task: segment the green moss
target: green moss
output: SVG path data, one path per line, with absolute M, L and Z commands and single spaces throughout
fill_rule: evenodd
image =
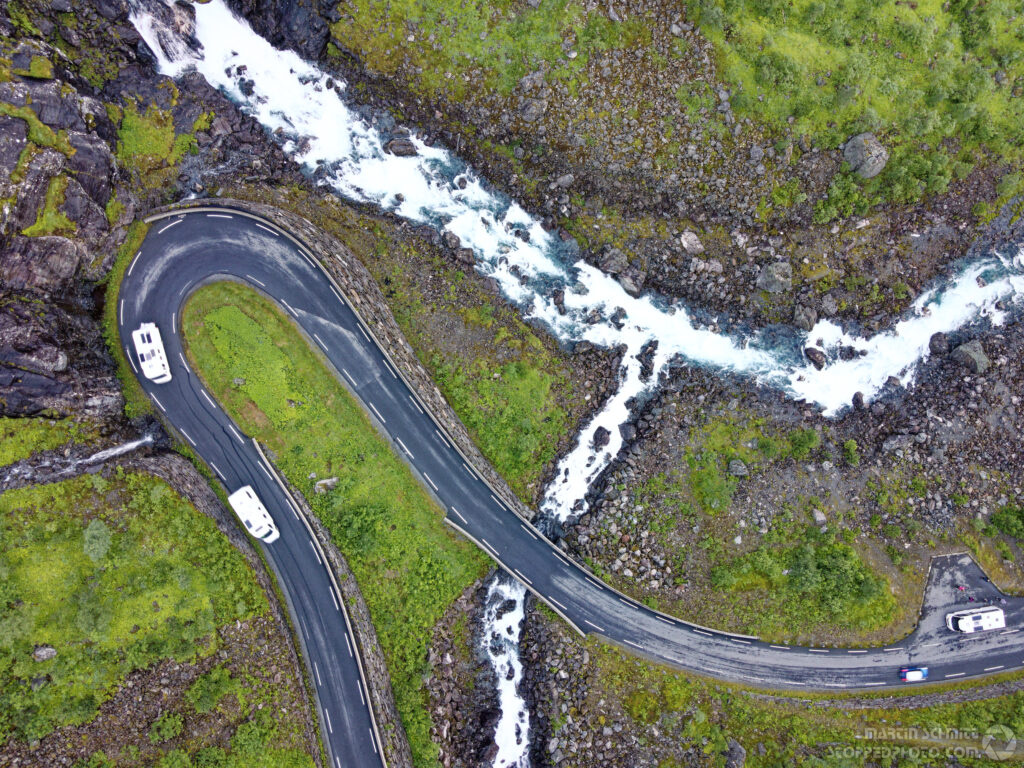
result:
M 105 207 L 105 213 L 109 224 L 112 228 L 118 222 L 126 210 L 125 206 L 118 198 L 116 194 L 110 197 Z
M 23 230 L 22 234 L 31 237 L 53 235 L 73 236 L 76 232 L 78 227 L 59 209 L 64 203 L 68 178 L 63 175 L 58 175 L 50 180 L 42 209 L 40 210 L 34 223 Z
M 470 543 L 456 536 L 442 523 L 443 514 L 369 421 L 362 409 L 327 369 L 287 318 L 263 297 L 237 283 L 219 283 L 199 289 L 186 306 L 182 320 L 189 354 L 203 379 L 242 429 L 271 448 L 282 471 L 305 495 L 350 564 L 366 600 L 389 667 L 396 700 L 418 765 L 433 765 L 437 751 L 429 736 L 430 720 L 423 676 L 430 671 L 424 659 L 432 629 L 454 599 L 488 568 L 486 559 Z M 313 494 L 315 478 L 338 477 L 336 488 L 325 494 Z
M 54 148 L 69 158 L 75 151 L 68 141 L 65 133 L 61 131 L 56 133 L 50 128 L 40 121 L 33 110 L 28 106 L 17 107 L 4 102 L 0 102 L 0 114 L 21 119 L 26 122 L 28 129 L 27 139 L 37 146 Z
M 55 449 L 70 443 L 80 443 L 90 441 L 95 435 L 95 426 L 67 419 L 53 420 L 42 418 L 5 418 L 0 418 L 0 466 L 8 465 L 31 456 L 35 452 Z
M 170 111 L 161 110 L 155 105 L 150 105 L 144 113 L 140 113 L 134 103 L 129 102 L 125 108 L 118 134 L 117 158 L 127 167 L 135 169 L 144 174 L 166 166 L 174 152 L 175 133 L 173 121 Z
M 25 76 L 37 79 L 53 79 L 54 75 L 54 71 L 52 63 L 46 58 L 42 56 L 33 56 L 30 61 L 30 65 L 28 69 L 14 69 L 13 73 L 18 75 Z
M 184 660 L 211 653 L 217 648 L 217 627 L 266 612 L 267 601 L 244 560 L 217 531 L 215 524 L 177 496 L 164 482 L 151 477 L 118 471 L 112 478 L 89 475 L 55 484 L 10 491 L 0 496 L 0 535 L 5 544 L 0 554 L 0 603 L 8 607 L 0 622 L 0 737 L 40 738 L 57 726 L 87 722 L 128 672 L 167 657 Z M 110 534 L 109 548 L 86 547 L 86 528 L 99 520 Z M 32 659 L 34 645 L 52 645 L 57 651 L 56 658 L 42 663 Z M 29 679 L 48 674 L 49 683 L 33 691 Z

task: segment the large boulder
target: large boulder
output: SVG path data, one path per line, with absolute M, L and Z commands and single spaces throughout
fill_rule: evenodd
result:
M 974 339 L 959 346 L 951 353 L 950 357 L 957 362 L 961 364 L 975 374 L 983 374 L 990 368 L 991 363 L 985 352 L 980 340 Z
M 844 160 L 850 165 L 851 169 L 864 179 L 868 179 L 877 175 L 884 169 L 890 154 L 872 133 L 861 133 L 849 139 L 843 149 Z
M 792 286 L 792 265 L 788 262 L 777 262 L 763 266 L 756 281 L 757 288 L 772 293 L 779 293 L 790 290 Z
M 607 247 L 600 256 L 598 262 L 598 266 L 603 272 L 614 275 L 618 275 L 626 270 L 629 264 L 628 256 L 618 248 L 611 247 Z

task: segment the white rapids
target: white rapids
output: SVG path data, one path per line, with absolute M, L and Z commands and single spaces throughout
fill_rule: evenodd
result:
M 195 28 L 189 39 L 175 31 L 189 26 L 188 18 L 160 0 L 135 0 L 132 21 L 156 57 L 160 72 L 173 78 L 193 68 L 264 126 L 285 152 L 321 183 L 347 199 L 374 204 L 401 217 L 457 235 L 475 255 L 478 271 L 495 279 L 507 299 L 519 305 L 524 316 L 541 320 L 560 341 L 570 344 L 584 340 L 603 347 L 627 346 L 618 390 L 579 433 L 575 447 L 561 461 L 555 481 L 547 489 L 541 512 L 560 521 L 580 512 L 589 486 L 622 447 L 619 427 L 630 417 L 630 400 L 653 390 L 669 363 L 676 360 L 747 378 L 820 406 L 827 417 L 839 413 L 858 391 L 870 402 L 892 376 L 911 386 L 918 364 L 929 355 L 928 340 L 935 332 L 950 332 L 982 319 L 998 326 L 1018 310 L 1024 289 L 1024 248 L 1010 254 L 993 253 L 963 265 L 946 283 L 921 294 L 902 320 L 890 329 L 866 338 L 823 319 L 808 333 L 793 331 L 783 342 L 761 333 L 720 334 L 699 322 L 687 307 L 650 295 L 632 297 L 614 279 L 582 261 L 575 249 L 547 233 L 536 218 L 499 193 L 452 153 L 411 136 L 416 156 L 397 156 L 384 151 L 388 137 L 343 100 L 344 84 L 291 51 L 276 50 L 218 0 L 195 5 Z M 528 738 L 502 739 L 497 766 L 518 766 L 527 753 Z M 657 341 L 653 377 L 644 382 L 636 355 L 650 341 Z M 818 343 L 828 360 L 820 371 L 806 360 L 801 349 Z M 499 733 L 529 724 L 506 711 Z M 595 430 L 605 428 L 610 441 L 598 451 L 592 447 Z M 853 347 L 859 354 L 846 361 L 839 357 L 840 347 Z M 556 289 L 564 290 L 564 315 L 552 299 Z M 601 321 L 589 325 L 584 319 L 596 310 Z M 618 308 L 621 324 L 610 321 Z

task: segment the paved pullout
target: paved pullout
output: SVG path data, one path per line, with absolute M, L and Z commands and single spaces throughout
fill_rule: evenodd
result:
M 143 387 L 167 418 L 231 491 L 248 483 L 255 488 L 281 528 L 281 539 L 264 549 L 281 582 L 300 633 L 317 692 L 326 740 L 338 766 L 379 764 L 378 743 L 360 679 L 358 659 L 349 652 L 354 642 L 338 604 L 339 598 L 309 532 L 252 441 L 240 432 L 205 390 L 183 356 L 179 322 L 183 305 L 191 292 L 205 282 L 228 279 L 244 282 L 273 299 L 329 361 L 336 373 L 447 513 L 446 519 L 582 633 L 595 633 L 634 652 L 703 675 L 767 688 L 828 691 L 898 686 L 900 666 L 929 666 L 932 681 L 952 680 L 1024 667 L 1024 599 L 1006 598 L 1007 630 L 967 636 L 945 630 L 943 615 L 959 599 L 968 599 L 957 587 L 973 583 L 979 600 L 1004 599 L 965 555 L 935 559 L 920 624 L 913 634 L 891 647 L 862 649 L 788 647 L 692 625 L 650 609 L 610 588 L 569 558 L 499 500 L 491 487 L 476 473 L 440 428 L 308 249 L 266 220 L 229 208 L 201 208 L 158 215 L 121 285 L 118 312 L 121 337 L 131 360 L 130 331 L 146 320 L 159 324 L 174 378 L 160 386 L 141 378 Z

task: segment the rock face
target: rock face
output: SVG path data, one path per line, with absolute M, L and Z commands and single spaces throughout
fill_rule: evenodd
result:
M 864 179 L 868 179 L 877 175 L 884 169 L 890 154 L 872 133 L 862 133 L 851 138 L 844 147 L 843 152 L 844 160 L 850 165 L 851 169 Z
M 297 50 L 304 59 L 317 60 L 326 48 L 329 32 L 326 20 L 320 14 L 318 0 L 230 0 L 228 4 L 235 12 L 245 17 L 259 34 L 267 39 L 276 47 L 290 47 Z
M 989 368 L 991 364 L 980 341 L 975 339 L 958 346 L 951 354 L 951 358 L 965 367 L 975 374 L 984 374 Z
M 17 291 L 64 291 L 72 286 L 80 265 L 87 256 L 84 246 L 67 238 L 58 236 L 27 237 L 19 236 L 12 240 L 0 265 L 0 286 Z
M 770 293 L 778 293 L 789 291 L 792 287 L 792 265 L 788 262 L 777 262 L 762 267 L 756 282 L 757 287 Z

